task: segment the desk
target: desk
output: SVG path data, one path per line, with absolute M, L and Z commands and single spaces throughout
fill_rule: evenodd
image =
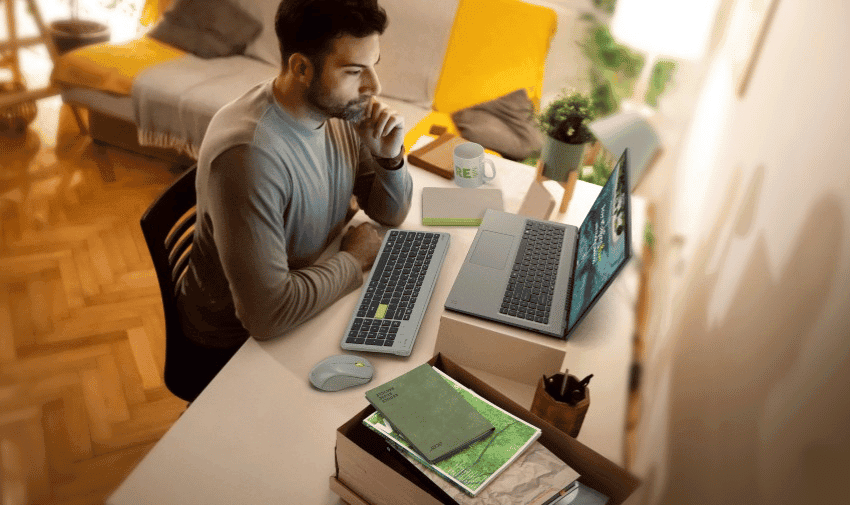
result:
M 308 373 L 315 363 L 330 355 L 343 353 L 338 344 L 358 298 L 358 292 L 349 294 L 305 324 L 281 338 L 268 342 L 248 341 L 107 501 L 113 505 L 148 503 L 192 505 L 268 503 L 316 504 L 336 504 L 341 501 L 328 489 L 329 477 L 335 473 L 334 458 L 335 430 L 368 404 L 364 396 L 365 391 L 429 360 L 433 355 L 443 304 L 477 230 L 469 227 L 425 227 L 421 225 L 421 189 L 430 186 L 450 186 L 452 182 L 411 166 L 414 183 L 414 197 L 410 213 L 402 229 L 448 231 L 453 237 L 411 357 L 365 354 L 375 367 L 375 377 L 369 384 L 333 393 L 318 392 L 308 383 Z M 567 348 L 566 366 L 573 370 L 572 363 L 583 362 L 580 369 L 599 370 L 616 362 L 617 376 L 626 376 L 631 358 L 634 296 L 636 292 L 614 285 L 605 296 L 623 297 L 630 305 L 621 318 L 627 326 L 615 336 L 593 339 L 595 321 L 607 319 L 602 315 L 585 320 L 582 337 L 573 342 L 559 343 Z M 486 187 L 501 187 L 506 211 L 516 212 L 535 175 L 535 168 L 494 157 L 499 176 Z M 579 440 L 594 449 L 611 439 L 622 440 L 626 419 L 607 419 L 603 409 L 594 417 L 596 404 L 609 392 L 597 392 L 593 382 L 592 404 Z M 578 225 L 601 188 L 579 181 L 568 210 L 561 220 Z M 627 399 L 624 384 L 610 399 L 624 413 Z M 622 449 L 615 453 L 598 451 L 622 465 Z M 617 284 L 637 275 L 633 260 L 631 273 L 623 272 Z M 609 361 L 605 351 L 609 348 L 624 356 Z M 601 301 L 596 311 L 609 311 Z M 354 221 L 365 219 L 359 214 Z

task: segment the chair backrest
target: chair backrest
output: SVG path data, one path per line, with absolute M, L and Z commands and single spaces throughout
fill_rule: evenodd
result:
M 185 387 L 181 384 L 184 373 L 174 362 L 174 358 L 180 354 L 172 351 L 176 342 L 185 340 L 175 299 L 177 282 L 187 269 L 194 236 L 196 194 L 195 190 L 196 166 L 192 166 L 166 189 L 150 206 L 142 217 L 140 223 L 144 237 L 151 255 L 161 291 L 166 325 L 166 358 L 164 374 L 165 383 L 169 390 L 177 396 L 189 401 L 197 394 L 185 392 Z
M 553 9 L 516 0 L 460 0 L 433 103 L 433 110 L 449 114 L 470 106 L 494 99 L 524 87 L 537 108 L 540 104 L 546 60 L 551 42 L 557 28 L 557 14 Z

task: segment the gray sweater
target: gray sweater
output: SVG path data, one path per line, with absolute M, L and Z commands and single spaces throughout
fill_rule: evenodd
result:
M 386 226 L 398 226 L 408 214 L 413 185 L 406 163 L 398 170 L 385 170 L 378 165 L 349 122 L 336 119 L 327 120 L 318 130 L 310 130 L 293 119 L 274 99 L 271 80 L 260 84 L 216 113 L 209 126 L 200 151 L 197 176 L 197 222 L 188 271 L 182 280 L 178 300 L 187 331 L 192 339 L 218 348 L 241 344 L 249 335 L 267 340 L 287 332 L 362 284 L 363 276 L 359 263 L 348 252 L 339 252 L 322 262 L 315 262 L 329 243 L 342 231 L 353 195 L 369 217 Z

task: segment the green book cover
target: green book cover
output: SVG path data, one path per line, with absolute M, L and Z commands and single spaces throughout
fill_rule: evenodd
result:
M 491 422 L 495 429 L 491 434 L 449 457 L 433 464 L 426 461 L 415 451 L 411 448 L 411 444 L 386 421 L 379 411 L 374 413 L 362 421 L 365 425 L 383 437 L 394 447 L 408 459 L 413 459 L 457 487 L 470 496 L 475 496 L 503 472 L 540 437 L 541 431 L 536 427 L 505 411 L 463 386 L 447 375 L 435 369 L 446 382 L 463 396 L 466 401 Z M 567 481 L 572 480 L 577 474 Z
M 494 431 L 493 425 L 472 406 L 428 364 L 423 364 L 396 378 L 366 392 L 365 397 L 389 422 L 396 431 L 400 432 L 421 455 L 430 463 L 444 459 Z

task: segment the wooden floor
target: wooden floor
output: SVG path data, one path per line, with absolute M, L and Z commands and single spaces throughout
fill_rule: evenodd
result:
M 120 151 L 98 148 L 80 132 L 69 109 L 56 97 L 40 101 L 38 118 L 23 136 L 0 134 L 0 367 L 0 504 L 100 504 L 186 408 L 186 403 L 171 395 L 163 385 L 164 323 L 155 274 L 139 226 L 139 217 L 151 202 L 175 177 L 166 163 Z M 110 169 L 115 182 L 103 181 Z

